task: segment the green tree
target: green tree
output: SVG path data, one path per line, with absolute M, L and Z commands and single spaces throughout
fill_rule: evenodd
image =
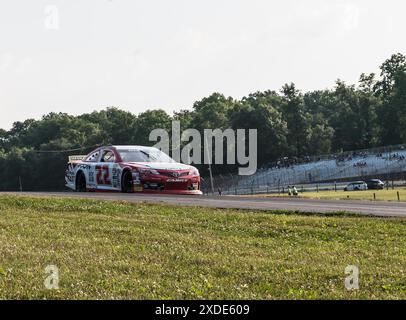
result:
M 378 81 L 375 87 L 376 93 L 382 100 L 382 104 L 377 113 L 380 120 L 380 140 L 382 145 L 393 144 L 398 144 L 404 142 L 403 136 L 404 124 L 403 119 L 405 111 L 405 106 L 403 98 L 404 86 L 404 75 L 406 71 L 406 57 L 401 54 L 395 54 L 381 65 L 381 80 Z
M 309 144 L 308 155 L 322 155 L 329 154 L 331 151 L 332 143 L 332 139 L 334 135 L 334 129 L 329 125 L 327 120 L 323 116 L 321 113 L 319 113 L 312 116 L 310 134 Z
M 393 55 L 388 59 L 380 66 L 381 74 L 381 79 L 375 83 L 375 90 L 377 94 L 381 95 L 384 99 L 390 96 L 390 94 L 392 91 L 397 77 L 399 73 L 406 71 L 406 57 L 402 54 L 398 53 Z
M 287 139 L 291 155 L 298 156 L 305 155 L 308 149 L 308 145 L 310 137 L 310 115 L 306 112 L 303 97 L 299 90 L 296 89 L 295 85 L 292 83 L 284 85 L 282 89 L 284 105 L 282 110 L 286 121 L 288 130 Z
M 131 113 L 126 111 L 121 110 L 115 107 L 111 107 L 99 112 L 95 112 L 81 116 L 80 118 L 90 123 L 98 124 L 99 128 L 103 131 L 104 135 L 103 142 L 115 145 L 126 145 L 130 143 L 135 139 L 136 135 L 136 127 L 137 117 Z
M 218 93 L 213 93 L 212 95 L 194 103 L 193 108 L 193 116 L 190 122 L 191 127 L 201 131 L 205 129 L 225 129 L 230 127 L 229 119 L 229 114 L 234 106 L 235 102 L 231 97 L 227 98 L 223 95 Z
M 283 118 L 282 113 L 272 106 L 260 103 L 253 103 L 253 100 L 249 100 L 249 104 L 247 100 L 244 102 L 236 105 L 231 113 L 230 118 L 232 128 L 237 129 L 257 129 L 258 139 L 258 164 L 261 165 L 277 160 L 282 155 L 287 153 L 287 142 L 286 137 L 288 132 L 286 123 Z
M 149 136 L 152 130 L 157 129 L 163 129 L 169 132 L 171 131 L 172 118 L 163 110 L 157 109 L 159 110 L 148 110 L 140 114 L 139 115 L 136 124 L 135 136 L 133 140 L 133 143 L 141 145 L 148 145 L 150 146 L 155 144 L 156 142 L 149 141 Z

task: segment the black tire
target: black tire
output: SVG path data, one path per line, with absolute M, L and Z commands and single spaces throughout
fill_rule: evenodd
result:
M 121 183 L 121 188 L 123 193 L 133 193 L 133 182 L 132 173 L 129 171 L 127 170 L 123 172 Z
M 77 174 L 76 179 L 76 191 L 79 192 L 85 192 L 87 191 L 86 184 L 86 179 L 84 173 L 81 171 Z

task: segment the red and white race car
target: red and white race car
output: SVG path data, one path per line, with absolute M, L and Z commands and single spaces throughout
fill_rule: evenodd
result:
M 119 191 L 127 193 L 139 192 L 148 193 L 181 194 L 200 195 L 200 175 L 198 170 L 192 166 L 178 163 L 157 148 L 138 146 L 108 146 L 98 148 L 86 156 L 70 156 L 66 171 L 65 184 L 69 189 L 81 192 L 90 191 Z

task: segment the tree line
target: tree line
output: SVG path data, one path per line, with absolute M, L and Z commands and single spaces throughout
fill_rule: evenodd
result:
M 264 166 L 282 157 L 303 157 L 390 145 L 406 143 L 406 57 L 401 54 L 394 54 L 381 65 L 379 74 L 362 74 L 358 83 L 349 85 L 338 79 L 334 88 L 303 93 L 292 83 L 284 85 L 280 91 L 255 92 L 239 100 L 216 93 L 195 102 L 191 110 L 183 110 L 169 114 L 162 109 L 148 110 L 137 115 L 113 107 L 78 116 L 74 116 L 64 113 L 49 113 L 39 120 L 29 119 L 22 122 L 15 122 L 9 131 L 0 129 L 0 190 L 17 190 L 22 186 L 24 190 L 63 190 L 64 174 L 68 154 L 87 153 L 96 145 L 122 144 L 129 145 L 154 145 L 149 140 L 149 134 L 153 129 L 162 128 L 171 131 L 172 120 L 180 120 L 182 129 L 195 128 L 202 132 L 206 129 L 258 129 L 258 166 Z M 232 171 L 234 167 L 222 166 L 214 166 L 214 172 Z M 57 151 L 79 149 L 75 152 L 59 152 Z M 206 174 L 206 168 L 201 166 L 202 175 Z

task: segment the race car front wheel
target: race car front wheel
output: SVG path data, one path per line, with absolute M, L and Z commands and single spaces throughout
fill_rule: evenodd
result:
M 86 192 L 86 179 L 83 173 L 84 172 L 79 172 L 76 179 L 76 191 L 79 192 Z
M 132 173 L 129 171 L 125 171 L 122 178 L 122 192 L 125 193 L 132 193 L 133 191 L 133 182 Z

